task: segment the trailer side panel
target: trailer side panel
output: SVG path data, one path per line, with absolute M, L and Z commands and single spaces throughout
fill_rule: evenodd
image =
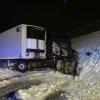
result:
M 0 59 L 9 59 L 20 58 L 21 57 L 21 53 L 22 49 L 21 51 L 22 45 L 21 41 L 22 39 L 21 25 L 20 25 L 18 26 L 17 26 L 11 29 L 1 33 L 0 36 Z

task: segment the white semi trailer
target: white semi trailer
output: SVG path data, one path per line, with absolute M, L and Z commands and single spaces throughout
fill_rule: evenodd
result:
M 27 62 L 34 59 L 46 59 L 46 32 L 45 28 L 40 27 L 32 25 L 28 25 L 23 24 L 19 25 L 6 31 L 1 33 L 0 36 L 0 56 L 1 64 L 3 64 L 3 66 L 6 62 L 7 66 L 17 66 L 17 69 L 21 71 L 25 71 L 27 68 Z
M 69 71 L 72 75 L 75 71 L 76 65 L 76 58 L 74 53 L 76 52 L 71 48 L 71 44 L 68 38 L 65 36 L 61 34 L 61 35 L 56 34 L 51 35 L 49 34 L 47 35 L 46 29 L 38 26 L 22 24 L 20 25 L 19 25 L 6 31 L 1 33 L 0 36 L 0 64 L 1 66 L 5 66 L 5 65 L 11 68 L 14 68 L 22 72 L 26 71 L 29 68 L 31 68 L 31 65 L 36 65 L 35 67 L 39 65 L 41 66 L 39 67 L 50 67 L 55 68 L 54 67 L 58 70 L 64 73 L 69 72 L 65 70 L 71 70 Z M 73 67 L 71 68 L 65 68 L 69 66 Z M 74 62 L 74 65 L 71 63 Z

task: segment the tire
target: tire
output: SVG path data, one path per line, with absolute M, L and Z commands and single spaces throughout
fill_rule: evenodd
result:
M 62 60 L 58 60 L 56 64 L 56 67 L 57 71 L 64 73 L 64 62 Z
M 26 62 L 25 61 L 21 61 L 17 63 L 15 67 L 17 71 L 24 72 L 26 72 L 28 70 L 28 66 Z

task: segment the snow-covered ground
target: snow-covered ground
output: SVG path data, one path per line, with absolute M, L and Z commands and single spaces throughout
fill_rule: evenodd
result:
M 15 71 L 5 68 L 0 68 L 0 81 L 10 79 L 14 77 L 21 77 L 19 76 L 24 75 L 22 73 Z
M 8 90 L 17 90 L 17 97 L 19 97 L 23 100 L 100 100 L 100 83 L 98 82 L 91 82 L 87 81 L 87 82 L 83 80 L 79 80 L 79 77 L 76 77 L 75 80 L 72 76 L 59 73 L 60 72 L 49 70 L 45 70 L 47 71 L 37 71 L 33 72 L 33 71 L 23 74 L 23 76 L 16 78 L 18 77 L 13 78 L 9 80 L 5 80 L 1 82 L 0 83 L 0 93 L 2 94 L 0 98 L 4 95 L 4 91 L 6 95 Z M 23 85 L 27 85 L 24 88 L 23 87 L 22 89 Z M 38 83 L 33 83 L 37 81 L 35 80 L 40 80 L 36 82 Z M 0 99 L 3 100 L 7 100 L 5 99 Z M 10 84 L 10 88 L 9 86 Z M 12 98 L 11 100 L 13 100 Z M 30 84 L 31 83 L 33 84 Z M 16 89 L 17 88 L 19 89 Z
M 79 77 L 79 79 L 81 79 L 93 81 L 100 81 L 100 48 L 92 49 L 94 48 L 83 48 L 85 49 L 81 49 L 77 52 L 79 52 L 78 67 L 80 69 L 81 69 Z

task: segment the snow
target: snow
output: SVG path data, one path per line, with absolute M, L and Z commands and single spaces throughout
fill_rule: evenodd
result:
M 14 77 L 18 77 L 22 75 L 22 73 L 8 69 L 9 68 L 0 68 L 0 81 L 13 78 Z
M 83 48 L 85 49 L 81 49 L 77 52 L 79 52 L 78 65 L 78 69 L 81 69 L 79 77 L 79 79 L 89 80 L 94 81 L 100 81 L 100 48 L 92 49 L 94 48 Z M 89 55 L 85 54 L 88 52 L 92 53 Z
M 100 100 L 100 92 L 99 94 L 100 88 L 99 88 L 100 86 L 100 81 L 99 83 L 93 82 L 85 82 L 82 80 L 74 80 L 73 77 L 59 73 L 60 72 L 50 71 L 49 71 L 45 73 L 42 73 L 46 71 L 40 72 L 37 71 L 37 72 L 29 74 L 29 76 L 28 77 L 32 79 L 32 78 L 35 79 L 33 78 L 39 79 L 43 82 L 42 83 L 38 85 L 33 85 L 30 87 L 26 89 L 20 89 L 18 92 L 18 93 L 23 100 Z
M 69 95 L 68 93 L 63 91 L 63 90 L 60 89 L 60 86 L 64 84 L 66 81 L 66 80 L 70 80 L 72 79 L 71 76 L 67 77 L 67 76 L 62 74 L 58 72 L 52 71 L 47 71 L 49 72 L 43 71 L 41 72 L 37 72 L 34 74 L 30 76 L 32 80 L 32 77 L 36 77 L 41 79 L 43 83 L 39 85 L 35 86 L 34 85 L 27 89 L 20 89 L 18 92 L 22 98 L 24 100 L 54 100 L 52 99 L 57 100 L 67 100 L 67 99 Z M 45 73 L 42 72 L 47 72 Z
M 1 89 L 6 87 L 10 85 L 11 86 L 15 86 L 14 85 L 15 82 L 16 84 L 20 82 L 20 86 L 25 84 L 29 84 L 30 82 L 28 81 L 34 81 L 38 80 L 42 81 L 38 84 L 33 84 L 26 88 L 21 88 L 17 90 L 15 94 L 23 100 L 100 100 L 100 82 L 91 82 L 87 81 L 87 82 L 83 80 L 79 80 L 79 77 L 76 77 L 75 79 L 71 76 L 70 75 L 62 74 L 59 72 L 50 70 L 46 70 L 44 71 L 34 71 L 36 72 L 31 71 L 24 74 L 20 77 L 17 77 L 17 79 L 13 77 L 13 78 L 9 80 L 5 80 L 1 82 L 0 81 L 0 90 L 2 91 Z M 5 99 L 0 99 L 3 100 L 7 100 Z M 2 83 L 4 84 L 1 85 L 1 83 Z M 11 90 L 12 87 L 10 87 Z M 3 91 L 5 90 L 4 88 Z M 12 71 L 11 72 L 12 74 Z
M 80 72 L 79 79 L 82 80 L 82 79 L 88 81 L 86 80 L 93 81 L 100 81 L 100 30 L 93 32 L 82 36 L 71 39 L 72 44 L 72 48 L 76 50 L 77 51 L 79 56 L 78 61 L 78 70 L 80 70 Z

